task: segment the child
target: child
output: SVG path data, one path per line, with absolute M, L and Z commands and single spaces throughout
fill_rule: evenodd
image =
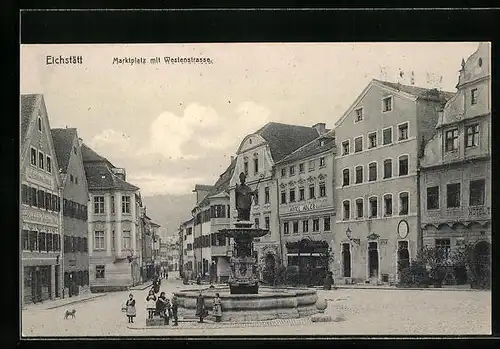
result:
M 151 319 L 152 319 L 156 308 L 156 300 L 157 300 L 153 290 L 152 288 L 149 292 L 148 296 L 146 298 L 146 306 L 148 313 L 148 318 Z

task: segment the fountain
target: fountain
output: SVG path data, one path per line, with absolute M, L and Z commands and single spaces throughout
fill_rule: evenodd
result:
M 185 290 L 174 293 L 178 298 L 179 318 L 195 318 L 196 300 L 200 290 L 203 294 L 206 306 L 210 309 L 215 293 L 219 293 L 222 303 L 222 322 L 248 321 L 296 318 L 316 314 L 318 311 L 315 305 L 318 299 L 316 291 L 308 289 L 292 288 L 259 287 L 257 272 L 257 261 L 252 252 L 254 239 L 265 235 L 270 231 L 251 226 L 254 224 L 250 221 L 250 211 L 253 197 L 257 194 L 245 182 L 246 177 L 244 173 L 240 173 L 240 184 L 236 186 L 236 207 L 238 214 L 238 218 L 233 228 L 223 229 L 218 232 L 234 239 L 234 254 L 231 259 L 230 267 L 231 273 L 227 286 L 212 287 L 207 289 Z

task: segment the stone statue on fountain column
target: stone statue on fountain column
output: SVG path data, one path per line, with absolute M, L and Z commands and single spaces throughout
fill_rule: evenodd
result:
M 252 189 L 245 183 L 246 179 L 246 176 L 244 172 L 241 172 L 239 176 L 240 184 L 236 184 L 235 192 L 236 198 L 236 209 L 238 213 L 238 221 L 250 221 L 250 213 L 253 197 L 257 196 L 257 191 Z

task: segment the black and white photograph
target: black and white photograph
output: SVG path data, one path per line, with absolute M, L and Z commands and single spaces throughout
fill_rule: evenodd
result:
M 492 335 L 491 254 L 492 233 L 491 156 L 491 43 L 484 41 L 414 42 L 313 42 L 69 44 L 20 44 L 19 278 L 21 335 L 25 337 L 92 337 L 309 336 Z

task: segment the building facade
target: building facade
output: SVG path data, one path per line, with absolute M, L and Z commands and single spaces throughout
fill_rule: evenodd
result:
M 63 195 L 62 218 L 64 259 L 64 295 L 71 297 L 77 295 L 82 291 L 89 291 L 89 267 L 88 240 L 87 206 L 89 198 L 79 139 L 75 128 L 67 128 L 63 129 L 52 129 L 51 132 L 63 187 Z
M 62 223 L 62 183 L 58 172 L 59 167 L 55 151 L 46 107 L 43 96 L 38 94 L 21 95 L 20 160 L 21 203 L 20 212 L 20 227 L 21 269 L 20 273 L 21 287 L 21 304 L 34 303 L 63 296 L 63 253 L 61 249 Z
M 189 279 L 194 279 L 196 275 L 194 253 L 194 247 L 193 249 L 194 242 L 193 227 L 194 219 L 192 218 L 186 221 L 181 224 L 180 229 L 180 234 L 182 237 L 183 263 L 183 277 L 187 277 Z
M 138 229 L 142 204 L 138 187 L 126 182 L 126 174 L 124 169 L 117 168 L 105 158 L 101 156 L 84 144 L 81 145 L 82 152 L 89 192 L 90 203 L 88 209 L 88 238 L 90 262 L 89 267 L 91 291 L 96 292 L 126 289 L 141 282 L 140 268 L 138 259 L 141 253 L 139 243 Z
M 330 131 L 293 152 L 276 164 L 276 174 L 278 178 L 279 202 L 279 220 L 281 226 L 285 265 L 297 267 L 300 279 L 309 284 L 322 284 L 328 270 L 333 270 L 338 262 L 329 266 L 330 256 L 334 257 L 338 252 L 338 246 L 334 239 L 335 218 L 334 185 L 334 165 L 335 143 L 334 132 Z M 273 263 L 267 259 L 265 263 Z M 269 222 L 265 221 L 266 227 Z
M 417 156 L 423 141 L 428 140 L 434 135 L 439 113 L 448 99 L 452 97 L 452 93 L 382 81 L 372 80 L 343 116 L 336 122 L 335 133 L 337 141 L 337 153 L 335 157 L 335 171 L 336 231 L 339 237 L 336 242 L 340 251 L 340 269 L 335 277 L 349 282 L 360 281 L 377 283 L 382 282 L 395 282 L 398 278 L 398 264 L 407 263 L 415 256 L 418 249 L 419 231 L 419 202 L 417 172 Z
M 268 234 L 254 241 L 254 252 L 260 266 L 267 260 L 282 264 L 284 259 L 278 210 L 279 202 L 278 180 L 275 174 L 275 164 L 294 151 L 317 138 L 324 130 L 324 124 L 319 124 L 311 127 L 292 125 L 270 122 L 254 133 L 246 136 L 241 143 L 236 154 L 235 167 L 229 183 L 229 190 L 231 213 L 230 225 L 233 226 L 237 219 L 237 213 L 235 209 L 235 185 L 240 183 L 239 175 L 245 172 L 247 184 L 258 193 L 251 208 L 251 219 L 254 225 L 270 230 Z
M 448 255 L 452 249 L 465 242 L 475 243 L 474 258 L 478 260 L 486 258 L 488 265 L 491 245 L 491 96 L 490 45 L 482 42 L 476 51 L 466 61 L 462 61 L 456 95 L 447 103 L 436 125 L 436 134 L 426 145 L 420 162 L 421 182 L 420 188 L 422 217 L 421 226 L 423 233 L 423 242 L 425 246 L 438 247 Z

